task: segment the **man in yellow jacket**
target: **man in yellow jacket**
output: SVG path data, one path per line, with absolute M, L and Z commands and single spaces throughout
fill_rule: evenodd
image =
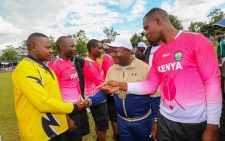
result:
M 41 33 L 33 33 L 28 37 L 27 42 L 28 56 L 23 59 L 16 68 L 12 76 L 14 88 L 15 102 L 16 115 L 17 117 L 20 135 L 22 141 L 45 141 L 49 140 L 54 141 L 65 141 L 64 133 L 68 128 L 67 120 L 66 115 L 77 111 L 83 109 L 84 107 L 83 103 L 81 102 L 74 104 L 62 102 L 61 96 L 56 75 L 44 64 L 44 61 L 48 61 L 52 54 L 52 50 L 51 43 L 48 37 Z

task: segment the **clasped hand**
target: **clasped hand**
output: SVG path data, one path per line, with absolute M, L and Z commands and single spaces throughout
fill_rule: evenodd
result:
M 110 94 L 112 94 L 119 90 L 120 90 L 121 86 L 120 88 L 121 84 L 121 82 L 116 82 L 118 81 L 109 80 L 111 81 L 108 81 L 102 84 L 95 88 L 97 89 L 101 89 L 107 93 Z

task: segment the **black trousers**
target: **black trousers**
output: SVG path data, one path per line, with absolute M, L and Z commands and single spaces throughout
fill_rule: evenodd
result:
M 82 137 L 85 135 L 89 134 L 90 133 L 90 129 L 89 125 L 88 116 L 86 110 L 86 109 L 83 110 L 76 113 L 73 114 L 75 115 L 70 115 L 70 117 L 75 123 L 77 128 L 73 131 L 72 132 L 68 131 L 67 130 L 67 135 L 68 141 L 82 141 Z
M 185 123 L 175 122 L 168 119 L 159 113 L 158 122 L 158 141 L 201 141 L 202 136 L 207 124 L 206 121 L 201 123 Z
M 50 141 L 82 141 L 82 136 L 86 135 L 90 133 L 90 129 L 89 125 L 88 116 L 85 108 L 84 110 L 74 113 L 74 115 L 70 115 L 70 117 L 75 123 L 77 127 L 74 131 L 71 132 L 67 130 L 67 131 L 51 139 Z
M 67 131 L 49 140 L 50 141 L 68 141 L 66 134 L 67 134 Z
M 225 141 L 225 101 L 223 98 L 222 112 L 220 120 L 220 128 L 219 132 L 220 136 L 220 141 Z

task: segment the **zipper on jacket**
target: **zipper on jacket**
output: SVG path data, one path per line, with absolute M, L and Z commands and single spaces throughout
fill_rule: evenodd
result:
M 123 103 L 123 108 L 125 116 L 128 117 L 127 115 L 125 102 L 125 98 L 122 99 Z M 125 74 L 123 70 L 123 82 L 125 82 Z M 125 95 L 125 97 L 126 97 L 126 96 Z

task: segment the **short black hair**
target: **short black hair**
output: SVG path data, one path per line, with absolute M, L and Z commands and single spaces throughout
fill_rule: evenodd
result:
M 56 42 L 56 47 L 59 52 L 59 47 L 62 46 L 62 45 L 66 38 L 67 39 L 71 37 L 68 36 L 62 36 L 58 38 Z
M 28 37 L 26 42 L 27 48 L 29 48 L 31 43 L 32 43 L 35 38 L 40 37 L 48 38 L 48 36 L 44 35 L 46 34 L 35 32 L 37 33 L 33 33 L 28 36 L 30 37 Z
M 97 47 L 100 42 L 101 41 L 94 39 L 92 39 L 88 41 L 87 46 L 88 52 L 90 52 L 91 48 Z
M 144 16 L 143 20 L 145 20 L 145 19 L 150 17 L 159 16 L 166 19 L 169 19 L 169 17 L 168 13 L 164 10 L 160 8 L 153 8 Z

